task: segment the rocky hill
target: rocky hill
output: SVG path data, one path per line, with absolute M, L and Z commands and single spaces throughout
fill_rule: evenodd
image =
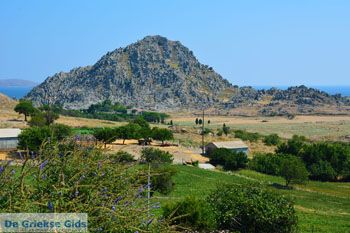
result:
M 48 103 L 62 105 L 66 108 L 74 109 L 87 108 L 92 104 L 100 102 L 107 99 L 127 105 L 151 109 L 171 109 L 201 106 L 210 106 L 221 101 L 219 97 L 232 88 L 231 84 L 214 71 L 211 67 L 202 64 L 198 61 L 190 50 L 177 41 L 172 41 L 160 36 L 148 36 L 141 40 L 124 48 L 120 48 L 108 53 L 92 66 L 76 68 L 67 73 L 62 72 L 46 79 L 43 83 L 32 90 L 26 97 L 38 104 Z
M 225 111 L 233 114 L 246 115 L 266 115 L 270 116 L 279 115 L 304 114 L 350 114 L 350 102 L 349 98 L 343 97 L 339 94 L 335 95 L 331 95 L 325 92 L 312 88 L 301 85 L 301 86 L 290 87 L 285 90 L 283 90 L 272 88 L 268 90 L 257 90 L 251 87 L 247 87 L 235 88 L 238 90 L 232 96 L 230 100 L 225 103 L 221 104 L 222 108 Z
M 80 67 L 67 72 L 61 72 L 49 77 L 41 84 L 33 89 L 26 97 L 38 105 L 45 103 L 62 105 L 68 109 L 80 109 L 87 108 L 92 104 L 98 103 L 107 100 L 150 110 L 163 110 L 167 111 L 180 109 L 196 109 L 204 107 L 218 113 L 248 115 L 277 115 L 300 114 L 321 114 L 350 113 L 350 100 L 337 95 L 330 95 L 324 92 L 303 86 L 291 87 L 286 90 L 271 89 L 267 90 L 256 90 L 251 87 L 243 87 L 233 86 L 210 67 L 199 62 L 190 50 L 177 41 L 172 41 L 160 36 L 148 36 L 143 39 L 124 48 L 120 48 L 106 54 L 92 66 Z

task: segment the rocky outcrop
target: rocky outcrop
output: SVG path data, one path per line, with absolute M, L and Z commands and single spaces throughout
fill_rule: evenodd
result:
M 107 99 L 127 105 L 151 109 L 167 109 L 210 106 L 220 101 L 219 96 L 227 89 L 232 89 L 231 83 L 224 79 L 211 68 L 198 62 L 193 53 L 179 42 L 169 40 L 160 36 L 147 36 L 142 40 L 128 46 L 108 53 L 92 66 L 77 68 L 67 73 L 62 72 L 48 78 L 40 85 L 32 90 L 26 97 L 38 105 L 43 103 L 58 104 L 62 105 L 66 108 L 73 109 L 87 108 L 92 104 L 100 102 Z

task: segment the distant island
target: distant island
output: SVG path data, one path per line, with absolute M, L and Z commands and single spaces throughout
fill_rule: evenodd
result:
M 17 79 L 0 79 L 0 87 L 33 87 L 37 85 L 37 83 L 29 80 Z

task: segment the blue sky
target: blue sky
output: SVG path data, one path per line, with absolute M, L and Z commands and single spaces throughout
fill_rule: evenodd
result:
M 200 61 L 211 66 L 226 79 L 237 85 L 332 85 L 350 85 L 350 1 L 340 0 L 315 1 L 309 0 L 272 1 L 228 0 L 207 1 L 203 0 L 175 0 L 171 1 L 159 0 L 138 1 L 76 0 L 72 1 L 2 0 L 0 4 L 0 78 L 16 78 L 32 80 L 40 82 L 57 72 L 66 71 L 79 66 L 92 65 L 107 52 L 127 45 L 149 35 L 161 35 L 173 40 L 178 40 L 191 49 Z

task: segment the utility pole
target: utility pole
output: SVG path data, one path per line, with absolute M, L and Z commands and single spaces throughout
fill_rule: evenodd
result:
M 202 118 L 202 155 L 206 154 L 205 153 L 204 142 L 204 123 L 205 125 L 204 116 L 204 109 L 203 107 Z
M 150 193 L 151 189 L 150 185 L 151 187 L 150 176 L 150 161 L 148 164 L 148 174 L 147 189 L 147 196 L 148 212 L 148 217 L 150 217 Z

